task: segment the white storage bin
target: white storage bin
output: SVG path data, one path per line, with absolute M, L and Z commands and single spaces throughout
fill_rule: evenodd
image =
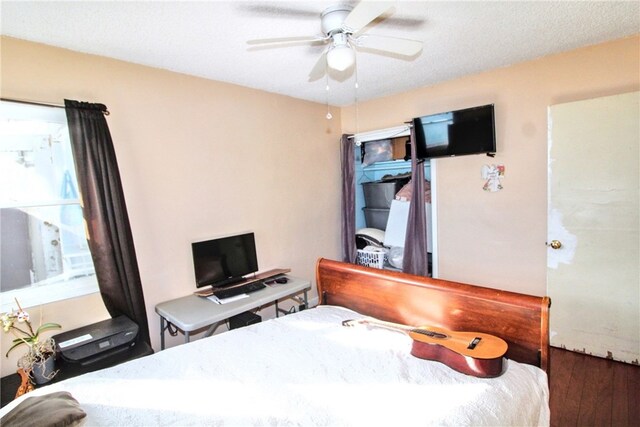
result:
M 381 249 L 375 250 L 369 250 L 366 248 L 364 249 L 358 249 L 357 252 L 356 264 L 369 267 L 375 268 L 382 269 L 387 259 L 387 254 L 386 250 Z

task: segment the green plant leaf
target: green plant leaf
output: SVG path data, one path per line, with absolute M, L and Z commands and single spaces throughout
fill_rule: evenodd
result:
M 49 322 L 49 323 L 42 324 L 36 331 L 35 335 L 38 336 L 41 332 L 52 329 L 60 329 L 61 325 L 54 323 Z
M 17 338 L 12 341 L 14 343 L 19 343 L 32 344 L 35 342 L 33 337 L 26 337 L 24 338 Z
M 16 343 L 13 344 L 8 350 L 5 356 L 8 357 L 9 353 L 15 348 L 23 344 L 27 344 L 24 341 L 20 340 L 20 342 Z M 15 343 L 15 340 L 14 341 Z

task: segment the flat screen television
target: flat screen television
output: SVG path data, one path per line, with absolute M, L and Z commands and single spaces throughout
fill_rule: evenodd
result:
M 459 110 L 414 118 L 413 123 L 416 139 L 416 155 L 418 159 L 424 159 L 486 153 L 496 153 L 495 132 L 494 105 L 490 104 Z
M 214 287 L 225 287 L 243 280 L 244 276 L 258 271 L 258 266 L 254 233 L 253 232 L 191 243 L 196 283 L 198 288 L 210 285 Z

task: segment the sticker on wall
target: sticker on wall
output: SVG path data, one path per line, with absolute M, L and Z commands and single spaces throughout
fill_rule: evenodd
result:
M 481 175 L 485 182 L 483 190 L 492 192 L 496 192 L 503 189 L 500 179 L 504 177 L 505 169 L 505 165 L 484 165 L 481 170 Z

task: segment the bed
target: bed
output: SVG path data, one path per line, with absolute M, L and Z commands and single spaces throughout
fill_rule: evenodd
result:
M 2 417 L 30 397 L 44 400 L 64 390 L 74 397 L 86 417 L 77 419 L 86 426 L 101 425 L 206 425 L 225 426 L 248 425 L 362 425 L 366 426 L 385 425 L 549 425 L 547 372 L 548 368 L 548 298 L 530 296 L 363 267 L 320 258 L 317 264 L 318 307 L 202 339 L 113 367 L 42 387 L 12 402 L 0 411 Z M 470 330 L 493 334 L 503 338 L 509 345 L 504 373 L 496 378 L 480 378 L 460 373 L 439 362 L 421 359 L 410 355 L 412 340 L 407 334 L 376 327 L 345 328 L 342 321 L 366 317 L 412 325 L 432 325 L 453 330 Z

